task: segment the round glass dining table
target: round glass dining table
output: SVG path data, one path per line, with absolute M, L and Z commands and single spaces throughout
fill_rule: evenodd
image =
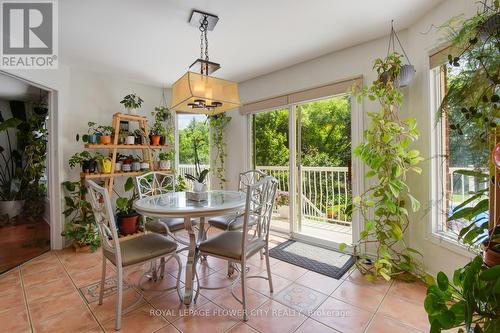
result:
M 189 305 L 193 298 L 193 284 L 197 255 L 197 242 L 204 238 L 205 218 L 230 214 L 241 210 L 245 207 L 246 196 L 243 192 L 229 191 L 208 191 L 208 199 L 200 202 L 188 200 L 185 192 L 175 192 L 147 197 L 138 200 L 134 203 L 134 207 L 137 212 L 144 216 L 156 218 L 169 217 L 180 217 L 184 218 L 184 226 L 189 235 L 189 250 L 185 273 L 185 288 L 183 300 L 184 304 Z M 196 237 L 191 221 L 192 218 L 200 218 L 198 237 Z

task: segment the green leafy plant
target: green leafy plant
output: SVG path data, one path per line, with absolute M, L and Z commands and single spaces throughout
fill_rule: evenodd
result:
M 165 152 L 160 152 L 158 155 L 158 159 L 162 161 L 170 161 L 174 159 L 175 157 L 175 152 L 174 150 L 170 150 Z
M 87 134 L 84 134 L 82 137 L 82 141 L 86 142 L 90 142 L 89 136 L 100 134 L 98 126 L 95 122 L 88 122 L 88 127 Z
M 113 134 L 114 130 L 113 126 L 101 125 L 97 127 L 97 131 L 103 136 L 109 136 Z
M 427 276 L 423 271 L 419 262 L 413 258 L 415 254 L 420 255 L 417 250 L 407 247 L 404 238 L 404 234 L 409 224 L 407 203 L 415 213 L 420 207 L 419 201 L 410 194 L 410 189 L 406 182 L 407 174 L 411 172 L 420 173 L 421 169 L 417 166 L 422 159 L 418 151 L 409 148 L 410 144 L 419 137 L 415 119 L 411 118 L 403 120 L 399 118 L 398 111 L 402 104 L 402 94 L 394 84 L 397 80 L 385 80 L 381 78 L 382 74 L 395 78 L 400 78 L 401 55 L 393 52 L 384 59 L 376 59 L 373 67 L 377 74 L 377 78 L 370 87 L 354 87 L 353 92 L 359 102 L 365 96 L 373 101 L 377 100 L 381 106 L 381 111 L 367 113 L 371 120 L 369 127 L 364 133 L 365 141 L 355 148 L 354 153 L 369 167 L 365 177 L 370 178 L 376 177 L 376 181 L 361 195 L 353 198 L 353 204 L 357 206 L 364 219 L 364 229 L 361 233 L 360 242 L 355 245 L 355 251 L 360 244 L 372 243 L 376 245 L 376 257 L 373 265 L 364 265 L 366 257 L 362 256 L 357 262 L 358 269 L 363 273 L 374 277 L 381 276 L 387 280 L 396 277 L 403 279 L 411 279 L 418 276 L 423 278 Z
M 134 93 L 125 96 L 120 103 L 124 105 L 126 109 L 136 109 L 141 108 L 144 101 L 143 99 Z
M 8 148 L 0 147 L 0 196 L 1 200 L 21 200 L 22 196 L 21 185 L 22 185 L 21 174 L 20 170 L 22 169 L 22 157 L 20 152 L 12 146 L 12 142 L 9 129 L 17 129 L 18 126 L 22 124 L 22 120 L 15 118 L 4 120 L 2 113 L 0 111 L 0 134 L 5 134 L 7 141 Z
M 69 165 L 71 169 L 76 168 L 74 167 L 79 166 L 81 167 L 85 161 L 102 159 L 103 156 L 99 153 L 95 153 L 93 156 L 89 151 L 84 151 L 76 153 L 75 154 L 71 156 L 68 162 Z
M 216 149 L 216 156 L 213 160 L 213 168 L 216 176 L 219 181 L 219 185 L 220 189 L 223 189 L 226 181 L 225 176 L 225 160 L 227 156 L 226 149 L 226 143 L 224 139 L 224 130 L 226 126 L 230 121 L 231 117 L 226 115 L 226 113 L 222 113 L 208 117 L 209 122 L 209 126 L 211 130 L 211 142 Z
M 193 140 L 193 145 L 195 165 L 195 175 L 187 174 L 185 174 L 185 178 L 186 178 L 194 182 L 203 183 L 204 183 L 209 172 L 209 169 L 201 169 L 200 160 L 199 161 L 198 151 L 202 143 L 201 142 L 197 140 Z
M 187 188 L 187 184 L 184 178 L 182 175 L 178 175 L 175 186 L 175 191 L 177 192 L 181 192 L 186 190 Z
M 116 208 L 117 214 L 125 216 L 129 216 L 134 214 L 137 212 L 133 208 L 133 203 L 137 200 L 138 196 L 136 191 L 134 182 L 132 177 L 128 177 L 124 185 L 124 192 L 127 193 L 132 191 L 132 195 L 130 197 L 122 196 L 117 192 L 115 191 L 117 195 L 116 204 Z
M 500 265 L 489 268 L 483 265 L 483 260 L 482 256 L 477 256 L 465 267 L 455 270 L 451 284 L 445 273 L 439 272 L 437 276 L 437 284 L 429 286 L 424 303 L 425 309 L 428 314 L 432 333 L 459 327 L 459 332 L 477 332 L 492 333 L 500 331 Z
M 276 196 L 275 203 L 276 205 L 280 207 L 283 206 L 289 206 L 289 192 L 283 191 L 279 191 Z
M 80 246 L 90 246 L 92 253 L 100 246 L 100 240 L 98 231 L 91 205 L 86 199 L 87 189 L 78 181 L 74 182 L 68 181 L 62 182 L 62 184 L 66 194 L 64 198 L 65 202 L 65 209 L 63 213 L 66 219 L 66 224 L 62 235 L 75 242 Z

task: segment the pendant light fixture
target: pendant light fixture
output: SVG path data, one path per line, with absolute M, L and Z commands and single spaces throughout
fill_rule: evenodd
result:
M 178 112 L 197 113 L 212 115 L 224 112 L 235 108 L 239 106 L 240 102 L 237 83 L 231 81 L 220 79 L 210 75 L 220 68 L 220 64 L 210 61 L 208 50 L 208 37 L 207 32 L 213 30 L 218 20 L 218 16 L 194 10 L 193 10 L 189 23 L 195 26 L 200 30 L 200 57 L 190 65 L 189 71 L 185 74 L 173 84 L 172 89 L 171 108 Z

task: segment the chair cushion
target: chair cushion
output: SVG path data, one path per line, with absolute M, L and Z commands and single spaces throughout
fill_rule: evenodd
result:
M 243 228 L 244 219 L 244 215 L 228 215 L 224 216 L 219 216 L 211 218 L 208 221 L 209 224 L 217 229 L 234 231 L 235 230 L 239 230 Z M 249 216 L 249 224 L 250 226 L 255 224 L 258 219 L 254 216 Z
M 202 253 L 212 254 L 223 257 L 238 260 L 242 260 L 242 248 L 243 234 L 239 231 L 227 231 L 200 243 L 199 248 Z M 266 245 L 264 240 L 254 240 L 248 242 L 247 251 L 247 258 L 253 255 L 256 253 Z
M 153 233 L 151 233 L 120 242 L 120 247 L 122 259 L 122 265 L 127 266 L 142 262 L 144 262 L 154 258 L 174 252 L 177 248 L 177 243 L 169 240 L 165 237 L 161 235 Z M 114 254 L 108 251 L 104 250 L 104 256 L 116 265 L 116 259 Z
M 162 234 L 167 234 L 167 225 L 170 232 L 176 232 L 184 229 L 184 218 L 162 218 L 160 219 L 147 222 L 145 226 L 146 230 L 152 232 Z M 192 219 L 190 224 L 194 225 L 198 224 L 198 221 Z

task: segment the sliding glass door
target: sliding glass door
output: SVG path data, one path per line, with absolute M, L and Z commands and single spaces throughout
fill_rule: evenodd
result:
M 351 130 L 351 98 L 343 95 L 299 104 L 293 104 L 286 107 L 270 111 L 256 113 L 251 116 L 252 126 L 252 155 L 253 166 L 278 179 L 279 188 L 271 225 L 272 230 L 288 233 L 296 238 L 335 247 L 340 243 L 352 243 L 353 239 L 352 218 L 347 209 L 352 197 L 351 174 L 351 153 L 352 149 Z

